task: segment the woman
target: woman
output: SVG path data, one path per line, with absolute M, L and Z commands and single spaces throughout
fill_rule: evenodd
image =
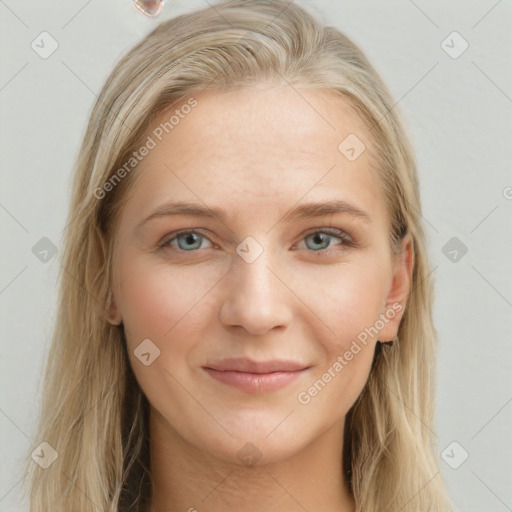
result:
M 337 29 L 326 27 L 293 2 L 251 0 L 225 2 L 162 23 L 120 61 L 108 79 L 93 110 L 78 161 L 63 253 L 59 312 L 49 361 L 38 442 L 55 456 L 46 469 L 31 463 L 31 511 L 49 511 L 316 510 L 347 512 L 447 511 L 450 505 L 441 477 L 433 438 L 435 329 L 432 320 L 432 296 L 414 156 L 388 90 L 360 50 Z

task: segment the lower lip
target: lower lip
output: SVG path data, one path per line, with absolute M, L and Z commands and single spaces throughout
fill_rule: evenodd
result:
M 307 369 L 296 371 L 286 371 L 267 373 L 251 373 L 232 371 L 220 371 L 207 368 L 203 369 L 213 378 L 223 383 L 237 388 L 248 393 L 265 393 L 279 390 L 290 384 L 307 371 Z

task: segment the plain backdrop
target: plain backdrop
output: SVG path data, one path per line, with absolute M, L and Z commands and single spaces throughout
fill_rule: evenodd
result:
M 512 378 L 512 267 L 512 7 L 510 1 L 350 1 L 304 0 L 298 2 L 347 34 L 360 46 L 388 84 L 405 117 L 416 151 L 419 166 L 424 216 L 436 290 L 435 318 L 440 340 L 438 375 L 437 432 L 442 472 L 448 484 L 456 511 L 504 512 L 512 510 Z M 0 214 L 2 253 L 0 279 L 1 342 L 0 457 L 0 512 L 23 511 L 23 462 L 29 457 L 39 405 L 43 361 L 47 352 L 55 312 L 56 280 L 59 270 L 58 258 L 50 251 L 41 257 L 41 247 L 59 249 L 66 220 L 71 173 L 90 111 L 109 72 L 124 53 L 163 20 L 208 4 L 205 0 L 167 0 L 160 15 L 152 19 L 139 12 L 130 0 L 48 1 L 0 0 L 0 131 L 0 159 L 1 169 Z M 49 52 L 56 43 L 57 49 L 45 59 L 32 48 L 38 44 Z

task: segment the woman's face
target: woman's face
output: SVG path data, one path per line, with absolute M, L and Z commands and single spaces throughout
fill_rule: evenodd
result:
M 390 341 L 396 334 L 410 284 L 411 255 L 409 244 L 401 255 L 394 256 L 389 245 L 389 215 L 372 165 L 369 135 L 358 115 L 342 100 L 329 93 L 303 89 L 259 87 L 221 93 L 212 91 L 195 94 L 196 106 L 181 108 L 185 101 L 157 119 L 148 132 L 147 154 L 134 171 L 137 180 L 119 219 L 114 257 L 115 285 L 110 321 L 123 321 L 133 371 L 152 408 L 152 419 L 169 438 L 223 459 L 245 463 L 264 457 L 266 462 L 277 461 L 300 451 L 329 430 L 342 431 L 344 417 L 362 390 L 369 374 L 376 340 Z

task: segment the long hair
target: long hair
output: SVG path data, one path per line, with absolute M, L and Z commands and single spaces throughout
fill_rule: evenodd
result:
M 391 217 L 390 246 L 397 253 L 405 232 L 412 237 L 414 253 L 411 288 L 398 333 L 399 341 L 392 346 L 378 345 L 367 384 L 346 417 L 342 466 L 359 512 L 439 512 L 449 510 L 449 500 L 440 471 L 433 428 L 436 336 L 432 314 L 433 291 L 423 229 L 416 162 L 406 131 L 393 97 L 361 50 L 345 35 L 291 2 L 280 0 L 230 0 L 162 22 L 119 61 L 108 78 L 93 109 L 77 160 L 67 223 L 62 245 L 58 309 L 47 363 L 38 436 L 32 449 L 46 441 L 57 453 L 57 459 L 45 470 L 29 459 L 30 512 L 146 510 L 151 491 L 148 428 L 148 402 L 137 383 L 128 360 L 124 326 L 112 326 L 105 318 L 113 283 L 112 257 L 118 216 L 135 182 L 136 167 L 106 193 L 98 193 L 142 144 L 153 119 L 187 97 L 204 90 L 222 90 L 273 81 L 292 86 L 335 92 L 356 109 L 367 126 L 377 155 L 377 176 Z

